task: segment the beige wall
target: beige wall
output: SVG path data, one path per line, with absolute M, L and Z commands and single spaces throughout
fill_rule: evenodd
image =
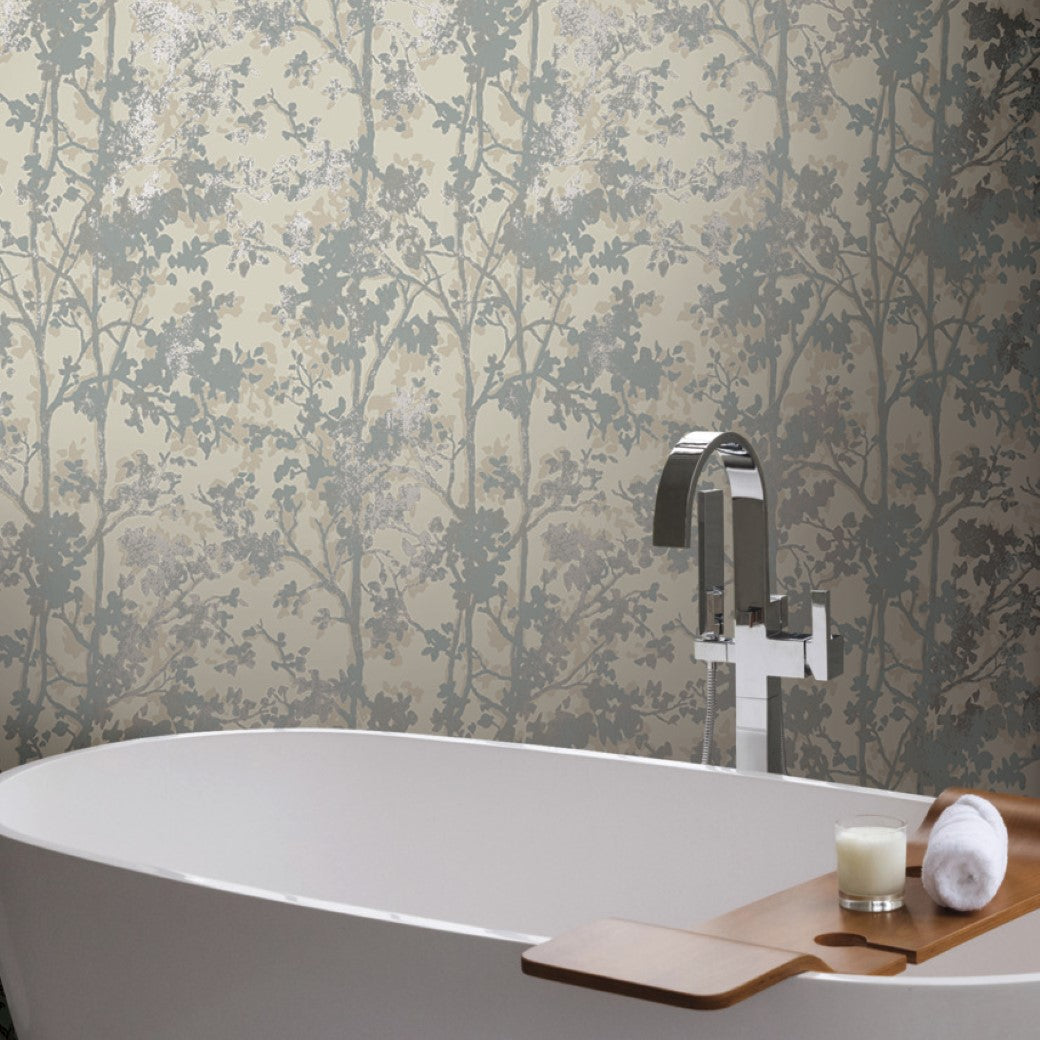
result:
M 650 550 L 648 527 L 657 475 L 673 436 L 693 427 L 739 428 L 764 456 L 776 520 L 776 569 L 800 624 L 809 587 L 829 587 L 847 646 L 846 674 L 829 684 L 785 686 L 788 759 L 797 774 L 929 791 L 951 782 L 1017 790 L 1037 770 L 1036 283 L 1035 15 L 965 4 L 644 4 L 256 3 L 209 6 L 145 1 L 65 12 L 15 1 L 1 11 L 3 120 L 0 168 L 0 698 L 5 722 L 2 765 L 103 740 L 202 727 L 317 724 L 405 728 L 689 758 L 697 753 L 703 716 L 701 669 L 691 661 L 695 578 L 691 554 Z M 724 710 L 717 733 L 721 761 L 732 755 L 732 713 Z

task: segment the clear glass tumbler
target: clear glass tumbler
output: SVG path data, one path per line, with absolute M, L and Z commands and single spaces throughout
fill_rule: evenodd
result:
M 906 822 L 898 818 L 884 815 L 861 814 L 837 820 L 835 828 L 839 904 L 846 909 L 861 911 L 889 911 L 903 907 L 906 870 Z

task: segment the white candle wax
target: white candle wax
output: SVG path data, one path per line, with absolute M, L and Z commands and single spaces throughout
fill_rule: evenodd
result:
M 906 838 L 904 829 L 879 826 L 852 826 L 840 830 L 836 837 L 838 888 L 845 895 L 861 897 L 878 897 L 902 894 L 904 887 L 906 864 Z

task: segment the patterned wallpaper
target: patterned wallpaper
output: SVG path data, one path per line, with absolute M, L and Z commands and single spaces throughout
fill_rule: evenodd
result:
M 581 0 L 249 0 L 245 2 L 5 0 L 0 4 L 0 766 L 107 740 L 200 728 L 311 724 L 408 729 L 688 758 L 697 754 L 703 717 L 702 669 L 692 661 L 693 554 L 650 549 L 650 513 L 658 473 L 672 438 L 691 427 L 740 429 L 764 456 L 775 514 L 777 575 L 802 626 L 810 586 L 830 588 L 847 649 L 846 675 L 828 684 L 785 684 L 788 763 L 797 774 L 929 792 L 949 782 L 1038 789 L 1038 484 L 1040 24 L 1035 9 L 951 0 L 743 0 L 600 2 Z M 720 761 L 732 756 L 732 710 L 718 726 Z

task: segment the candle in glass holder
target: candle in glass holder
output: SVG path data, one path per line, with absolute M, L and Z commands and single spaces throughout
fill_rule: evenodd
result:
M 839 820 L 835 826 L 839 903 L 846 909 L 866 911 L 889 911 L 903 906 L 906 866 L 906 823 L 898 818 L 878 815 L 859 815 Z

